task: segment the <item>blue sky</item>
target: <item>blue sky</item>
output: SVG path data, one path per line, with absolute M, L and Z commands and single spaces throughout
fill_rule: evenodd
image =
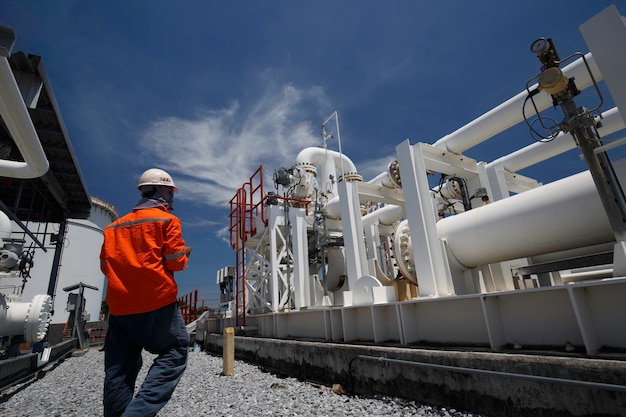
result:
M 320 126 L 334 111 L 338 111 L 343 152 L 350 157 L 366 180 L 380 172 L 394 156 L 396 145 L 403 141 L 433 143 L 525 89 L 526 81 L 538 74 L 540 64 L 528 47 L 538 36 L 552 37 L 562 58 L 576 51 L 588 52 L 578 26 L 613 3 L 623 16 L 626 12 L 624 1 L 531 0 L 514 2 L 480 0 L 472 1 L 290 1 L 55 1 L 4 1 L 1 23 L 14 27 L 17 38 L 14 50 L 42 56 L 89 193 L 115 205 L 122 215 L 131 209 L 139 197 L 135 187 L 139 174 L 154 165 L 170 171 L 179 188 L 174 213 L 182 219 L 185 238 L 194 249 L 189 268 L 177 275 L 181 295 L 198 288 L 201 298 L 214 298 L 218 294 L 215 278 L 217 268 L 234 263 L 235 255 L 227 241 L 228 201 L 260 164 L 269 175 L 282 166 L 290 167 L 301 148 L 322 145 Z M 532 143 L 528 130 L 518 128 L 513 135 L 497 137 L 464 153 L 474 159 L 489 161 Z M 557 164 L 535 166 L 521 173 L 545 182 L 586 169 L 575 149 L 560 157 Z M 328 146 L 336 150 L 337 142 L 331 140 Z

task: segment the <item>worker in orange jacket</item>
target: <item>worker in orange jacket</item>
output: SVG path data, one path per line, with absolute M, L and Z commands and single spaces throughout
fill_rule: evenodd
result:
M 177 284 L 174 278 L 174 272 L 186 268 L 191 249 L 184 244 L 180 219 L 172 214 L 174 193 L 177 189 L 170 175 L 161 169 L 152 168 L 142 174 L 137 185 L 142 197 L 131 212 L 104 228 L 104 240 L 100 254 L 101 268 L 107 279 L 106 301 L 109 307 L 110 316 L 105 345 L 104 416 L 109 417 L 154 416 L 168 402 L 186 367 L 189 338 L 177 301 Z M 142 349 L 158 355 L 134 398 L 134 388 L 137 376 L 142 364 Z

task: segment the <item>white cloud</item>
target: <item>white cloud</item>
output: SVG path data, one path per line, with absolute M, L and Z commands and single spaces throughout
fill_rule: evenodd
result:
M 218 110 L 201 110 L 192 118 L 169 117 L 153 122 L 144 134 L 141 143 L 147 152 L 159 160 L 162 167 L 172 172 L 181 191 L 176 198 L 183 200 L 191 200 L 212 206 L 224 207 L 242 184 L 247 181 L 259 165 L 263 165 L 266 176 L 270 178 L 274 170 L 282 166 L 291 166 L 298 152 L 306 147 L 321 145 L 320 131 L 306 118 L 305 114 L 319 114 L 318 108 L 324 101 L 323 91 L 318 88 L 303 90 L 290 85 L 284 85 L 277 88 L 268 87 L 264 95 L 251 104 L 234 102 L 229 107 Z

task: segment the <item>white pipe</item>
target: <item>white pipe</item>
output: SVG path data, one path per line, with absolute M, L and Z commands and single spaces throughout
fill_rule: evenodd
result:
M 26 342 L 32 344 L 41 341 L 46 334 L 51 319 L 52 301 L 51 295 L 43 294 L 37 294 L 29 303 L 17 302 L 13 302 L 5 303 L 4 299 L 0 304 L 6 305 L 5 313 L 0 314 L 0 336 L 4 337 L 9 336 L 24 335 Z M 5 298 L 1 294 L 0 297 Z
M 302 150 L 296 157 L 296 167 L 316 166 L 320 169 L 317 176 L 318 180 L 319 191 L 324 197 L 329 199 L 338 195 L 337 190 L 337 171 L 343 172 L 343 175 L 357 175 L 356 165 L 345 155 L 335 151 L 318 147 L 310 147 Z M 313 190 L 309 189 L 308 194 L 313 196 Z M 299 189 L 298 194 L 300 195 L 306 193 Z M 309 184 L 309 187 L 313 184 Z
M 504 169 L 510 172 L 515 172 L 551 158 L 568 151 L 577 147 L 577 146 L 571 134 L 560 132 L 552 141 L 544 143 L 538 142 L 499 158 L 487 164 L 487 168 L 501 164 Z M 626 126 L 617 108 L 615 107 L 603 113 L 602 127 L 598 129 L 599 134 L 603 137 L 625 128 Z M 597 118 L 596 121 L 601 121 Z
M 377 209 L 377 210 L 362 217 L 362 223 L 364 227 L 368 226 L 376 222 L 380 224 L 387 225 L 392 225 L 403 217 L 403 210 L 401 206 L 393 205 L 387 205 Z
M 560 180 L 466 212 L 440 220 L 436 225 L 439 237 L 447 242 L 450 256 L 466 267 L 475 267 L 481 265 L 605 243 L 614 241 L 614 236 L 592 178 L 590 172 L 586 171 Z
M 584 271 L 580 272 L 576 271 L 565 272 L 561 272 L 561 280 L 566 284 L 570 283 L 583 281 L 588 280 L 596 280 L 609 278 L 613 278 L 613 267 L 603 269 Z
M 389 188 L 395 188 L 399 186 L 393 179 L 390 172 L 390 166 L 394 163 L 392 162 L 389 166 L 387 171 L 382 172 L 372 179 L 366 182 L 370 184 L 382 186 Z M 325 213 L 328 218 L 335 219 L 341 219 L 340 203 L 338 195 L 328 201 L 325 206 Z
M 522 106 L 529 92 L 525 90 L 515 96 L 452 133 L 436 141 L 433 146 L 458 154 L 477 145 L 517 124 L 523 120 Z M 580 58 L 562 69 L 566 76 L 575 78 L 578 89 L 582 90 L 592 85 L 592 81 L 582 58 Z M 540 93 L 533 97 L 538 110 L 541 111 L 552 106 L 552 98 L 546 93 Z M 596 81 L 600 81 L 603 78 L 591 53 L 587 53 L 585 57 Z M 529 100 L 526 106 L 526 115 L 534 114 L 534 110 Z M 537 88 L 537 83 L 530 90 Z
M 25 162 L 5 160 L 0 160 L 0 176 L 14 178 L 28 179 L 42 177 L 48 170 L 49 164 L 27 110 L 7 58 L 0 56 L 0 114 L 20 152 Z
M 305 164 L 320 166 L 329 158 L 333 161 L 335 169 L 339 171 L 341 170 L 341 166 L 342 160 L 345 173 L 357 173 L 356 165 L 345 155 L 335 151 L 318 147 L 309 147 L 301 151 L 296 158 L 296 165 Z
M 0 210 L 0 249 L 4 243 L 4 241 L 11 237 L 12 227 L 11 221 L 7 214 Z

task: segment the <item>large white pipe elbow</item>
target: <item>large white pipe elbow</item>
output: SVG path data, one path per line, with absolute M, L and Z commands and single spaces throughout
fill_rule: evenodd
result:
M 27 110 L 7 58 L 0 56 L 0 113 L 25 162 L 5 160 L 0 160 L 0 176 L 14 178 L 28 179 L 42 177 L 48 170 L 49 164 Z
M 320 167 L 324 166 L 328 161 L 332 162 L 334 169 L 342 173 L 342 175 L 357 174 L 357 169 L 353 162 L 345 155 L 335 151 L 317 147 L 311 147 L 303 150 L 296 156 L 296 166 L 305 165 L 312 165 Z
M 452 133 L 436 141 L 432 146 L 447 150 L 458 154 L 477 145 L 519 123 L 523 120 L 523 108 L 528 92 L 524 90 L 515 96 Z M 594 84 L 582 58 L 580 58 L 562 69 L 566 77 L 575 77 L 577 88 L 582 90 Z M 533 98 L 538 110 L 541 111 L 553 105 L 551 95 L 540 93 Z M 598 67 L 590 52 L 585 57 L 595 80 L 600 81 L 602 76 Z M 534 111 L 531 104 L 526 102 L 526 115 Z M 530 90 L 537 88 L 537 83 Z

